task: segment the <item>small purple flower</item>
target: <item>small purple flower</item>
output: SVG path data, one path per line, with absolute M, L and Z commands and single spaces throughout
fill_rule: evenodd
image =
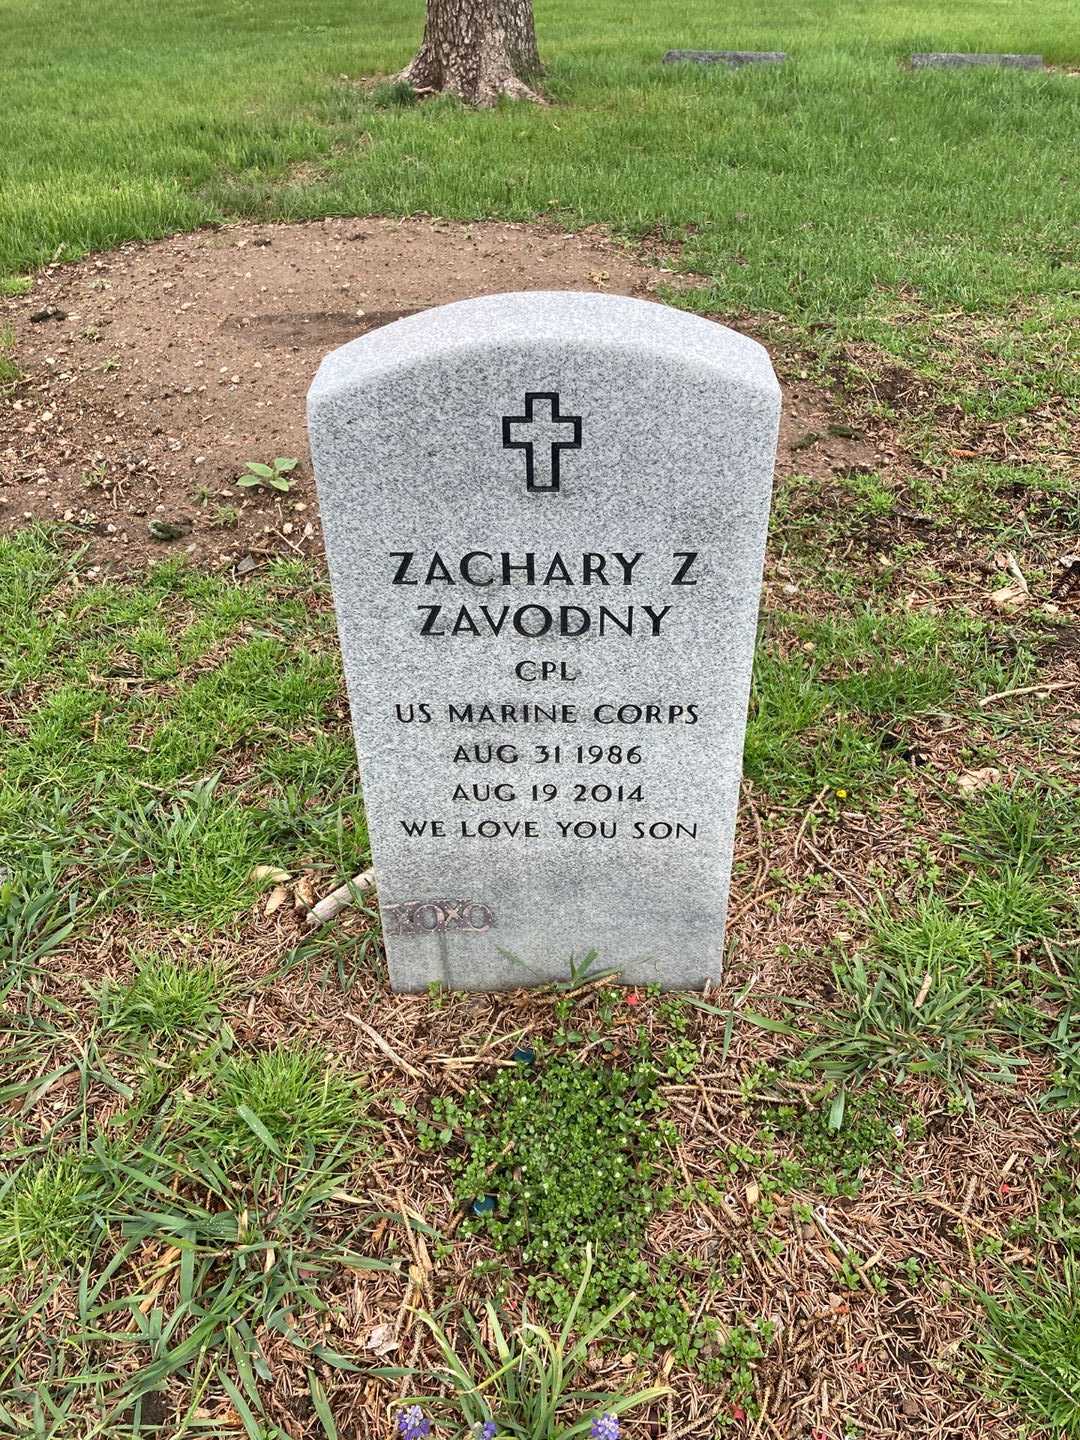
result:
M 431 1434 L 431 1424 L 419 1405 L 412 1405 L 400 1411 L 398 1417 L 398 1427 L 403 1440 L 423 1440 Z
M 590 1433 L 592 1440 L 619 1440 L 620 1432 L 620 1425 L 616 1415 L 606 1411 L 602 1416 L 592 1422 Z
M 489 1420 L 482 1422 L 477 1422 L 470 1433 L 474 1438 L 474 1440 L 495 1440 L 497 1433 L 497 1427 L 495 1421 Z

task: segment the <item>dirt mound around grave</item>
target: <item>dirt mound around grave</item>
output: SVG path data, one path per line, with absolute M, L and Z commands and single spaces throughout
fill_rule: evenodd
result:
M 10 326 L 22 381 L 0 397 L 0 531 L 36 520 L 67 520 L 86 538 L 93 563 L 119 574 L 180 551 L 202 564 L 250 570 L 273 554 L 319 555 L 321 548 L 304 418 L 305 393 L 324 352 L 417 309 L 481 294 L 518 289 L 579 289 L 653 297 L 659 288 L 697 283 L 635 257 L 598 227 L 574 234 L 527 224 L 453 224 L 427 220 L 333 219 L 309 224 L 239 225 L 177 237 L 43 270 L 29 295 L 0 301 L 0 331 Z M 780 467 L 820 477 L 875 457 L 865 443 L 828 435 L 828 398 L 808 385 L 787 386 Z M 235 483 L 248 461 L 266 462 L 277 455 L 300 459 L 288 494 L 240 488 Z M 149 527 L 164 521 L 171 540 L 152 539 Z M 826 435 L 824 443 L 799 449 L 807 432 Z

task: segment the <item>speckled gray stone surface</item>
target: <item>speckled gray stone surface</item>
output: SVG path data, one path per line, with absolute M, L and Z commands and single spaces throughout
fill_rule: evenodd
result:
M 1010 68 L 1039 69 L 1044 67 L 1044 57 L 1038 54 L 945 52 L 939 53 L 917 53 L 911 56 L 911 64 L 913 68 L 1005 67 Z
M 704 319 L 645 301 L 594 294 L 540 292 L 487 297 L 428 310 L 371 333 L 326 356 L 308 396 L 311 441 L 393 985 L 415 991 L 436 980 L 458 989 L 500 988 L 561 978 L 590 950 L 632 982 L 696 988 L 720 973 L 738 781 L 780 406 L 779 388 L 767 354 L 756 342 Z
M 755 52 L 726 50 L 722 51 L 670 50 L 662 57 L 665 64 L 686 62 L 707 65 L 721 64 L 731 67 L 738 67 L 754 64 L 776 64 L 787 60 L 787 52 Z

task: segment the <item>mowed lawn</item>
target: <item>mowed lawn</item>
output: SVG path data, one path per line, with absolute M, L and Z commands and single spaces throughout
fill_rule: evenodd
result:
M 4 143 L 0 156 L 0 274 L 12 278 L 43 262 L 236 216 L 314 217 L 326 214 L 427 212 L 455 218 L 549 215 L 567 223 L 605 222 L 622 231 L 686 237 L 683 259 L 715 281 L 700 303 L 715 310 L 768 312 L 816 321 L 889 321 L 900 294 L 938 310 L 1002 307 L 1032 299 L 1058 325 L 1076 292 L 1080 203 L 1080 79 L 1066 72 L 910 72 L 902 63 L 911 52 L 928 49 L 1039 52 L 1062 67 L 1080 62 L 1080 29 L 1074 0 L 961 0 L 957 3 L 864 4 L 784 0 L 753 8 L 710 1 L 539 0 L 537 19 L 552 106 L 475 114 L 446 101 L 403 110 L 373 95 L 360 81 L 401 68 L 420 37 L 421 0 L 221 0 L 147 5 L 139 0 L 4 0 Z M 740 72 L 660 65 L 667 47 L 786 49 L 789 64 Z

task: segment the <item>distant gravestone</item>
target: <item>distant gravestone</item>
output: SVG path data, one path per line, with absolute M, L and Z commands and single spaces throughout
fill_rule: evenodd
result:
M 562 978 L 590 950 L 631 982 L 693 988 L 719 976 L 747 701 L 781 397 L 767 354 L 756 342 L 704 319 L 650 302 L 595 294 L 531 293 L 493 296 L 425 311 L 365 335 L 326 356 L 309 394 L 310 437 L 369 825 L 392 984 L 409 991 L 437 982 L 459 989 L 503 988 Z
M 1033 54 L 943 52 L 912 54 L 910 63 L 914 69 L 933 68 L 998 67 L 1032 69 L 1040 69 L 1044 67 L 1043 55 Z
M 776 64 L 787 60 L 787 52 L 758 52 L 727 50 L 723 51 L 669 50 L 663 57 L 663 63 L 667 64 L 684 62 L 706 65 L 725 65 L 729 67 L 739 67 L 754 64 Z

